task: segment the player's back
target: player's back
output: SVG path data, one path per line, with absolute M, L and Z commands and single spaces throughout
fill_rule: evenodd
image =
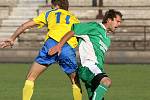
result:
M 49 33 L 48 33 L 50 37 L 54 38 L 59 41 L 64 35 L 65 34 L 69 31 L 71 30 L 71 28 L 72 24 L 77 23 L 79 23 L 79 20 L 73 15 L 68 11 L 61 9 L 55 9 L 57 10 L 52 10 L 49 14 L 47 18 Z

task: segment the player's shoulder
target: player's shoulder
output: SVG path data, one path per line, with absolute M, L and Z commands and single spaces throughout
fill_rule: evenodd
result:
M 104 25 L 102 23 L 94 22 L 89 22 L 89 24 L 94 25 L 96 27 L 97 26 L 98 27 L 102 27 L 103 29 Z
M 48 9 L 50 10 L 46 10 L 45 13 L 45 14 L 48 13 L 54 12 L 58 9 Z
M 83 24 L 86 24 L 90 26 L 96 26 L 100 25 L 96 22 L 83 22 Z
M 46 14 L 47 13 L 55 13 L 59 12 L 69 14 L 73 14 L 71 12 L 66 10 L 60 9 L 48 9 L 48 10 L 41 12 Z
M 58 9 L 57 12 L 61 12 L 68 15 L 74 16 L 75 15 L 71 12 L 67 10 L 62 9 Z
M 44 17 L 47 13 L 47 15 L 51 13 L 49 12 L 55 11 L 53 9 L 49 9 L 49 10 L 42 11 L 39 15 L 44 15 Z
M 89 26 L 95 29 L 101 30 L 105 30 L 105 26 L 101 23 L 95 22 L 87 22 L 88 26 Z

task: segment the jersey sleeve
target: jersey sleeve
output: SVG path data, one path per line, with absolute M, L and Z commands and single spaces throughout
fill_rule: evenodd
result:
M 72 29 L 70 30 L 74 31 L 74 32 L 76 36 L 83 35 L 91 35 L 96 33 L 97 29 L 96 26 L 97 28 L 97 23 L 95 22 L 90 22 L 86 23 L 81 23 L 73 24 Z
M 73 24 L 80 23 L 80 22 L 77 17 L 73 16 L 72 18 L 73 20 Z
M 39 25 L 38 28 L 42 28 L 45 24 L 47 24 L 45 15 L 46 13 L 47 12 L 42 12 L 40 15 L 34 18 L 33 19 L 34 22 Z

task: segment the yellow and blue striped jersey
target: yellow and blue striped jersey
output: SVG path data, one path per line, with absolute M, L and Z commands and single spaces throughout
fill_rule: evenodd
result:
M 71 26 L 75 23 L 79 23 L 79 21 L 73 14 L 68 11 L 61 9 L 54 9 L 56 10 L 52 10 L 41 13 L 40 15 L 33 19 L 34 22 L 40 25 L 40 27 L 44 27 L 42 26 L 47 25 L 48 27 L 48 32 L 46 38 L 47 40 L 49 37 L 52 38 L 58 42 L 59 42 L 64 35 L 69 31 L 71 30 Z M 70 46 L 74 48 L 76 47 L 78 43 L 76 37 L 72 37 L 71 39 L 67 41 Z

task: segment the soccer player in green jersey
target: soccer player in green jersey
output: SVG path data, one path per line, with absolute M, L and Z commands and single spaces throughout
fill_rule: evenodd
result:
M 117 28 L 118 28 L 121 23 L 122 18 L 122 14 L 118 11 L 112 9 L 108 11 L 107 11 L 104 16 L 102 22 L 103 23 L 91 22 L 75 24 L 72 26 L 72 30 L 65 35 L 57 45 L 49 50 L 49 55 L 52 55 L 58 52 L 59 55 L 62 47 L 67 40 L 71 37 L 75 35 L 75 36 L 79 37 L 79 53 L 81 62 L 81 66 L 79 68 L 78 72 L 79 76 L 83 82 L 84 82 L 88 93 L 89 99 L 90 100 L 102 100 L 104 99 L 104 95 L 108 90 L 108 89 L 111 85 L 111 80 L 106 74 L 104 70 L 104 60 L 105 54 L 109 47 L 111 42 L 109 36 L 107 35 L 112 33 L 113 34 L 116 29 Z

